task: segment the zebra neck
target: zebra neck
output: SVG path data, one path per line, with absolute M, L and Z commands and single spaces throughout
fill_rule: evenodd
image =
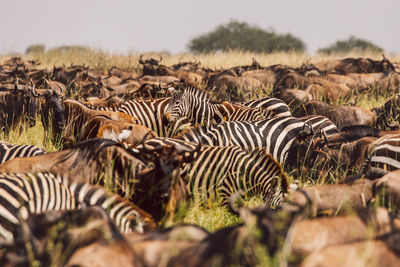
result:
M 219 121 L 215 119 L 218 112 L 219 104 L 216 104 L 208 102 L 202 102 L 195 105 L 194 106 L 191 113 L 190 113 L 188 117 L 191 122 L 191 123 L 196 124 L 203 126 L 209 127 L 213 125 L 213 121 Z

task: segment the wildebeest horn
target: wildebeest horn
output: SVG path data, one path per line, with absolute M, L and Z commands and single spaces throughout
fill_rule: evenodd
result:
M 162 60 L 163 59 L 161 55 L 159 55 L 160 59 L 158 62 L 161 62 Z
M 32 83 L 33 85 L 31 87 L 31 91 L 33 96 L 37 97 L 38 95 L 38 94 L 35 89 L 35 85 L 36 84 Z
M 140 55 L 139 62 L 140 64 L 144 64 L 143 60 L 142 59 L 143 55 Z

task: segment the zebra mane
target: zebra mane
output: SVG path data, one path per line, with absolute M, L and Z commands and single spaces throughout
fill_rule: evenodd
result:
M 198 96 L 201 100 L 205 100 L 206 101 L 214 104 L 218 102 L 212 100 L 210 95 L 209 92 L 206 91 L 197 87 L 191 85 L 187 85 L 183 90 L 183 93 L 192 93 Z

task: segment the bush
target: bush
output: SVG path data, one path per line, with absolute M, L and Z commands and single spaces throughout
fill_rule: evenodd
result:
M 45 45 L 41 44 L 34 44 L 36 45 L 31 45 L 27 48 L 25 52 L 26 54 L 37 53 L 44 53 L 45 49 Z
M 193 52 L 206 52 L 227 51 L 232 49 L 245 51 L 270 53 L 280 51 L 297 51 L 301 52 L 305 51 L 305 45 L 302 40 L 299 39 L 290 34 L 278 34 L 273 31 L 266 31 L 257 26 L 252 26 L 244 22 L 232 21 L 226 24 L 220 25 L 214 30 L 208 33 L 195 38 L 191 40 L 188 46 L 189 50 Z
M 361 52 L 383 53 L 383 49 L 380 47 L 368 41 L 351 36 L 349 39 L 345 40 L 339 40 L 337 41 L 333 44 L 327 47 L 319 49 L 317 52 L 319 53 L 326 54 L 338 53 Z

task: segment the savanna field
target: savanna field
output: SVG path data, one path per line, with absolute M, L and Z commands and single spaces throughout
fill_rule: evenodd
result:
M 6 266 L 400 266 L 398 202 L 400 198 L 400 164 L 397 157 L 400 152 L 400 97 L 400 56 L 368 53 L 339 55 L 312 55 L 304 53 L 282 53 L 262 54 L 237 51 L 206 54 L 178 54 L 158 53 L 118 55 L 92 49 L 78 48 L 74 49 L 53 49 L 46 52 L 12 56 L 0 56 L 1 93 L 12 91 L 14 95 L 30 95 L 36 102 L 36 124 L 30 128 L 28 120 L 29 108 L 17 103 L 25 113 L 11 125 L 1 124 L 0 140 L 15 145 L 34 145 L 48 153 L 30 162 L 22 160 L 0 165 L 1 179 L 11 179 L 0 183 L 3 196 L 0 201 L 2 215 L 8 210 L 19 216 L 5 215 L 0 219 L 0 263 Z M 171 96 L 164 114 L 155 117 L 156 129 L 140 122 L 146 120 L 124 105 L 124 101 L 144 101 Z M 72 189 L 70 209 L 56 208 L 58 201 L 52 194 L 51 187 Z M 11 173 L 34 173 L 47 171 L 56 178 L 4 178 Z M 275 104 L 260 103 L 250 104 L 250 100 L 280 98 Z M 1 94 L 0 112 L 5 114 L 10 105 Z M 61 112 L 65 123 L 57 134 L 57 112 Z M 196 129 L 200 129 L 205 137 L 202 147 L 191 141 L 202 139 Z M 178 124 L 182 118 L 183 129 L 160 128 Z M 213 142 L 216 151 L 208 150 L 205 142 Z M 213 117 L 201 109 L 206 106 L 215 113 Z M 105 196 L 121 201 L 112 206 Z M 108 106 L 99 100 L 108 100 L 119 98 Z M 41 194 L 29 193 L 26 183 Z M 282 106 L 286 107 L 292 116 L 283 115 Z M 128 230 L 131 220 L 138 224 Z M 176 64 L 187 62 L 180 70 Z M 4 123 L 11 115 L 2 115 Z M 50 118 L 47 126 L 41 122 Z M 125 208 L 133 213 L 123 214 Z M 135 210 L 137 205 L 145 212 Z M 52 158 L 51 153 L 60 153 Z

